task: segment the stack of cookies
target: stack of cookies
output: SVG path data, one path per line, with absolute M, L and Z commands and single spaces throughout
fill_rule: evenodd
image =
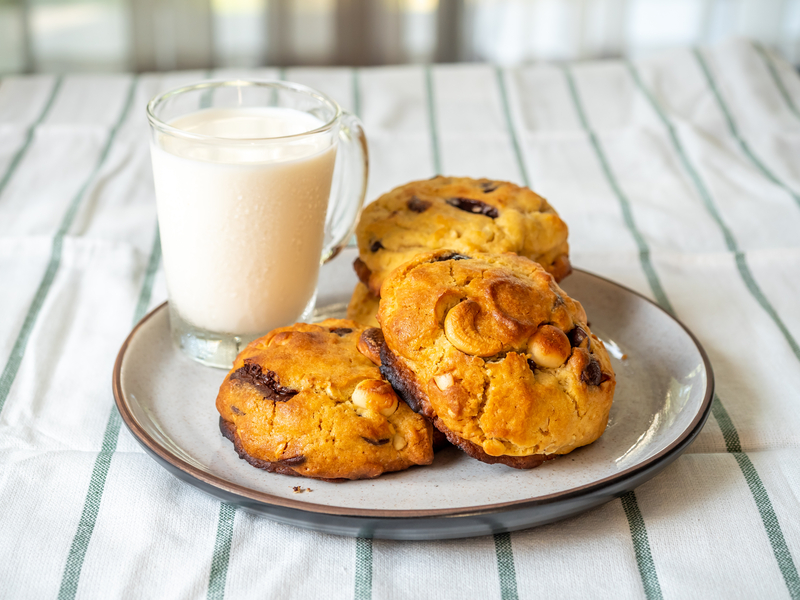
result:
M 566 225 L 547 202 L 530 190 L 505 182 L 464 178 L 438 177 L 398 187 L 365 208 L 357 229 L 359 256 L 354 265 L 359 281 L 348 308 L 348 319 L 281 328 L 252 343 L 242 352 L 221 387 L 217 402 L 221 428 L 241 457 L 257 467 L 276 472 L 330 480 L 362 479 L 433 462 L 435 446 L 444 438 L 478 461 L 526 469 L 595 441 L 605 430 L 615 387 L 614 373 L 602 342 L 591 333 L 582 305 L 568 296 L 556 283 L 570 273 Z

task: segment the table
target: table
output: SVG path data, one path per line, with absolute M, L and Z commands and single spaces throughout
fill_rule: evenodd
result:
M 617 598 L 800 598 L 800 521 L 800 143 L 800 80 L 789 64 L 748 40 L 731 40 L 715 47 L 674 51 L 634 62 L 608 61 L 501 69 L 487 64 L 198 72 L 8 77 L 0 82 L 0 511 L 0 595 L 11 598 L 454 598 L 612 597 Z M 167 297 L 160 262 L 144 106 L 155 93 L 199 79 L 240 76 L 284 78 L 322 89 L 364 120 L 372 155 L 369 200 L 399 184 L 441 173 L 505 179 L 528 185 L 549 199 L 569 225 L 573 264 L 617 281 L 657 301 L 694 330 L 712 360 L 718 385 L 711 418 L 688 452 L 637 491 L 578 517 L 536 529 L 482 538 L 441 542 L 398 542 L 342 538 L 284 526 L 220 503 L 174 478 L 144 454 L 114 409 L 109 380 L 117 351 L 133 324 Z

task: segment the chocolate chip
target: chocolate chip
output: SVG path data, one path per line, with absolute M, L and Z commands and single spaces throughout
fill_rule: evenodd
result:
M 373 327 L 363 331 L 357 343 L 357 348 L 361 354 L 368 358 L 375 364 L 380 366 L 381 362 L 380 356 L 381 348 L 384 342 L 384 337 L 382 331 L 378 328 Z
M 422 213 L 430 207 L 431 203 L 427 201 L 420 200 L 418 197 L 414 196 L 407 202 L 408 209 L 414 212 L 418 213 Z
M 370 277 L 371 275 L 371 271 L 367 265 L 359 257 L 354 260 L 353 266 L 356 273 L 359 279 L 363 284 L 368 286 Z
M 385 249 L 380 240 L 376 240 L 378 241 L 373 242 L 371 246 L 370 247 L 371 252 L 376 253 L 378 250 Z
M 298 456 L 291 457 L 277 461 L 274 462 L 284 466 L 296 466 L 301 465 L 306 462 L 306 458 L 303 454 Z
M 483 190 L 484 193 L 490 193 L 498 189 L 499 185 L 496 182 L 488 181 L 486 182 L 480 182 L 480 186 Z
M 584 340 L 589 339 L 589 335 L 584 329 L 579 326 L 575 326 L 568 334 L 569 341 L 572 347 L 580 347 Z M 591 342 L 590 339 L 587 345 L 588 350 L 591 346 Z
M 475 214 L 480 214 L 494 219 L 498 217 L 499 215 L 497 208 L 478 200 L 460 197 L 446 199 L 446 203 L 460 210 Z
M 343 336 L 352 333 L 353 329 L 349 328 L 333 328 L 329 331 L 339 336 Z
M 230 406 L 230 407 L 232 411 L 233 412 L 238 415 L 244 415 L 246 414 L 237 407 L 233 405 Z
M 362 436 L 362 439 L 368 443 L 372 445 L 377 446 L 383 445 L 389 442 L 391 438 L 376 440 L 365 437 Z
M 266 373 L 262 372 L 261 366 L 250 359 L 246 359 L 244 366 L 236 370 L 230 377 L 231 381 L 238 380 L 253 386 L 262 394 L 264 398 L 277 402 L 285 402 L 298 393 L 298 391 L 290 388 L 279 385 L 276 375 L 273 371 L 267 370 Z
M 381 361 L 380 371 L 383 376 L 391 385 L 400 398 L 416 413 L 424 413 L 424 406 L 421 401 L 418 387 L 411 377 L 410 377 L 400 369 L 400 364 L 398 360 L 385 343 L 381 347 L 381 351 L 380 355 Z
M 585 368 L 581 375 L 581 381 L 582 381 L 591 385 L 599 385 L 602 381 L 603 372 L 599 364 L 593 356 Z
M 471 259 L 471 257 L 461 254 L 454 252 L 446 254 L 436 257 L 432 262 L 441 262 L 449 260 L 459 261 L 457 260 L 467 260 Z
M 535 371 L 537 366 L 535 362 L 531 359 L 527 359 L 528 364 L 529 368 L 533 371 Z

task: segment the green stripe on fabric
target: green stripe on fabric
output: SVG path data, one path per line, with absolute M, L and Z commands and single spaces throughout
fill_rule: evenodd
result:
M 518 594 L 515 567 L 510 533 L 494 534 L 494 540 L 499 579 L 501 596 L 501 600 L 518 600 Z
M 108 136 L 97 163 L 93 171 L 88 179 L 84 183 L 69 205 L 57 234 L 63 238 L 66 234 L 71 226 L 77 212 L 89 186 L 92 183 L 104 164 L 110 152 L 113 143 L 121 127 L 124 123 L 130 111 L 132 104 L 137 83 L 137 79 L 135 76 L 130 85 L 123 109 L 117 121 L 110 132 Z
M 442 175 L 442 170 L 439 141 L 436 120 L 435 97 L 433 86 L 433 82 L 432 69 L 430 65 L 425 65 L 425 78 L 429 120 L 429 125 L 431 141 L 431 147 L 434 170 L 436 175 Z
M 213 99 L 214 88 L 209 87 L 202 92 L 199 102 L 199 109 L 205 109 L 211 107 Z M 205 73 L 204 75 L 206 79 L 212 79 L 213 71 L 209 69 Z
M 3 176 L 0 180 L 0 195 L 3 192 L 8 182 L 13 175 L 32 142 L 36 128 L 44 121 L 54 103 L 54 101 L 61 86 L 63 78 L 58 76 L 55 81 L 47 100 L 43 108 L 35 121 L 31 124 L 27 130 L 25 139 L 22 145 L 14 155 L 9 163 Z
M 733 454 L 737 461 L 754 498 L 781 572 L 793 598 L 798 598 L 797 594 L 800 587 L 797 571 L 787 546 L 772 505 L 763 483 L 748 456 L 742 450 L 738 433 L 720 399 L 715 395 L 712 404 L 712 413 L 720 426 L 727 451 Z M 669 136 L 683 166 L 690 176 L 706 208 L 720 228 L 729 250 L 735 254 L 738 270 L 750 292 L 773 319 L 782 332 L 799 359 L 797 344 L 754 280 L 750 271 L 746 264 L 744 254 L 739 251 L 734 237 L 723 221 L 714 203 L 708 190 L 697 171 L 690 162 L 674 127 L 655 98 L 643 84 L 636 69 L 628 63 L 629 70 L 634 81 L 640 90 L 650 103 L 669 132 Z
M 50 259 L 42 280 L 35 294 L 14 344 L 8 360 L 0 378 L 0 411 L 1 413 L 21 363 L 28 340 L 42 306 L 54 279 L 60 260 L 61 254 L 62 240 L 59 236 L 53 240 Z
M 155 229 L 155 234 L 140 294 L 135 311 L 133 320 L 134 326 L 144 316 L 151 299 L 153 286 L 156 272 L 160 263 L 161 257 L 160 230 L 157 225 Z
M 688 173 L 699 193 L 704 205 L 722 232 L 728 249 L 732 251 L 736 250 L 736 243 L 733 235 L 722 219 L 706 187 L 699 176 L 698 172 L 693 168 L 681 143 L 676 130 L 653 95 L 644 85 L 637 70 L 631 63 L 627 63 L 629 73 L 640 91 L 649 102 L 668 132 L 673 146 L 685 171 Z
M 753 495 L 778 563 L 792 597 L 799 598 L 796 594 L 800 587 L 796 569 L 766 490 L 751 461 L 742 451 L 737 431 L 718 397 L 715 394 L 712 411 L 721 428 L 728 452 L 733 453 L 744 475 Z M 722 230 L 729 247 L 735 251 L 735 239 L 723 222 L 697 172 L 691 166 L 672 125 L 661 112 L 657 104 L 641 83 L 636 71 L 631 66 L 631 72 L 636 83 L 654 105 L 665 124 L 676 147 L 683 163 L 698 188 L 702 199 Z M 647 551 L 636 549 L 637 561 L 646 591 L 648 586 L 646 576 L 649 566 L 641 562 L 641 557 L 652 560 L 643 519 L 639 522 L 634 513 L 628 512 L 636 500 L 632 495 L 625 510 L 633 533 L 635 528 L 641 525 L 644 535 L 639 537 L 639 543 L 647 544 Z M 745 263 L 743 254 L 736 250 L 737 266 L 748 287 L 755 297 L 761 296 L 765 308 L 769 305 L 753 279 Z M 571 90 L 584 128 L 591 132 L 580 104 L 576 89 L 570 73 L 566 70 Z M 595 137 L 593 144 L 609 181 L 613 182 L 613 176 L 603 155 L 601 148 Z M 611 183 L 622 203 L 618 185 Z M 653 288 L 654 295 L 658 298 L 660 294 Z M 776 313 L 776 323 L 782 324 Z M 658 596 L 653 597 L 662 597 L 659 585 Z M 648 280 L 653 284 L 648 273 Z M 658 586 L 657 577 L 654 584 Z M 638 540 L 634 539 L 635 547 Z M 624 507 L 626 502 L 623 496 Z
M 628 199 L 622 191 L 611 169 L 599 140 L 589 124 L 572 74 L 568 67 L 564 67 L 564 71 L 573 102 L 584 130 L 588 135 L 607 180 L 618 200 L 626 226 L 633 237 L 638 248 L 640 261 L 651 289 L 659 305 L 670 313 L 675 314 L 672 306 L 665 293 L 658 277 L 652 264 L 649 247 L 636 226 Z
M 746 285 L 753 296 L 772 319 L 783 335 L 799 362 L 800 360 L 800 347 L 776 311 L 767 299 L 756 282 L 746 262 L 744 253 L 737 251 L 735 256 L 737 267 Z
M 498 572 L 500 581 L 501 600 L 517 600 L 517 584 L 510 533 L 494 534 L 494 539 Z M 429 111 L 431 143 L 434 167 L 437 174 L 441 174 L 441 161 L 436 119 L 435 100 L 431 67 L 428 64 L 425 68 L 427 95 Z M 521 177 L 525 185 L 529 187 L 529 182 L 514 129 L 512 124 L 505 86 L 500 68 L 496 67 L 496 74 L 508 130 L 513 142 Z
M 722 113 L 723 113 L 729 129 L 732 135 L 737 141 L 744 154 L 748 157 L 752 164 L 770 181 L 787 192 L 795 201 L 800 208 L 800 196 L 791 189 L 774 175 L 754 154 L 747 143 L 741 136 L 729 110 L 718 89 L 709 67 L 705 59 L 697 48 L 693 48 L 693 53 L 701 69 Z
M 278 106 L 278 92 L 277 88 L 273 88 L 272 90 L 270 104 L 272 106 Z M 278 69 L 277 80 L 282 81 L 286 80 L 286 67 L 282 67 Z
M 500 583 L 501 600 L 517 600 L 518 596 L 516 574 L 510 533 L 494 534 L 495 553 Z M 521 178 L 525 186 L 529 187 L 530 183 L 515 130 L 513 126 L 505 83 L 502 70 L 498 65 L 495 69 L 498 88 L 500 93 L 507 130 L 511 138 Z
M 97 518 L 111 461 L 117 446 L 121 423 L 121 419 L 116 407 L 112 407 L 106 427 L 101 448 L 94 465 L 80 520 L 69 551 L 58 594 L 58 600 L 71 600 L 75 598 L 84 560 Z M 155 236 L 133 318 L 134 325 L 143 317 L 151 298 L 154 279 L 160 259 L 161 251 L 159 232 L 156 226 Z
M 755 280 L 746 262 L 744 254 L 739 248 L 734 236 L 723 220 L 705 184 L 697 171 L 692 164 L 671 121 L 667 117 L 663 109 L 652 94 L 644 85 L 637 71 L 632 64 L 628 63 L 628 69 L 631 76 L 638 88 L 649 102 L 669 133 L 669 137 L 683 167 L 690 177 L 706 209 L 721 231 L 728 249 L 735 255 L 737 268 L 742 278 L 751 294 L 767 313 L 781 332 L 798 360 L 800 360 L 800 347 L 776 311 L 767 299 Z
M 207 600 L 222 600 L 224 596 L 234 529 L 236 507 L 223 502 L 220 506 L 218 524 L 207 592 Z
M 516 130 L 513 125 L 505 80 L 502 68 L 498 66 L 495 67 L 497 80 L 501 98 L 507 130 L 511 138 L 520 175 L 523 183 L 526 187 L 530 187 L 530 182 L 517 135 Z
M 352 77 L 352 93 L 353 111 L 354 115 L 360 118 L 361 114 L 361 103 L 360 80 L 359 68 L 353 68 Z
M 356 117 L 361 118 L 361 93 L 360 70 L 356 67 L 353 68 L 352 87 L 352 91 L 353 113 Z M 355 234 L 352 234 L 347 244 L 348 247 L 357 248 L 357 238 Z
M 113 454 L 116 448 L 121 423 L 121 419 L 116 407 L 112 407 L 104 435 L 101 449 L 95 461 L 91 477 L 89 488 L 76 533 L 74 537 L 69 551 L 58 594 L 58 600 L 71 600 L 75 598 L 85 556 L 96 522 L 102 498 L 102 492 L 110 465 Z
M 221 600 L 224 596 L 224 590 L 229 562 L 234 520 L 236 508 L 225 503 L 221 503 L 217 527 L 217 535 L 213 552 L 212 567 L 207 594 L 208 600 Z M 278 71 L 278 80 L 284 81 L 286 77 L 286 69 L 282 66 Z M 277 90 L 273 89 L 271 101 L 272 106 L 277 105 L 278 99 Z
M 372 567 L 373 563 L 372 550 L 372 540 L 367 538 L 356 538 L 356 554 L 354 596 L 354 600 L 371 600 L 372 596 Z
M 800 577 L 786 542 L 768 493 L 749 456 L 742 451 L 740 440 L 736 429 L 729 415 L 716 393 L 712 403 L 712 412 L 721 429 L 727 451 L 733 455 L 742 472 L 756 504 L 779 567 L 784 579 L 791 598 L 795 600 L 800 599 Z
M 50 258 L 45 273 L 35 294 L 0 379 L 0 411 L 1 413 L 20 366 L 31 333 L 47 295 L 51 287 L 60 264 L 63 240 L 73 221 L 85 193 L 104 163 L 120 127 L 125 120 L 130 110 L 134 94 L 137 79 L 132 80 L 122 112 L 118 120 L 110 132 L 96 165 L 87 179 L 69 204 L 53 240 Z
M 621 497 L 621 502 L 629 524 L 638 568 L 647 600 L 661 600 L 663 597 L 651 552 L 649 541 L 643 517 L 639 508 L 634 491 L 630 491 Z
M 654 296 L 661 307 L 674 314 L 672 307 L 665 293 L 651 261 L 649 248 L 635 224 L 629 202 L 619 186 L 597 137 L 589 124 L 571 72 L 566 66 L 564 70 L 573 102 L 584 130 L 588 135 L 605 175 L 621 206 L 625 223 L 636 243 L 639 250 L 640 262 Z M 621 499 L 631 531 L 637 565 L 648 600 L 662 599 L 662 594 L 651 552 L 645 524 L 632 490 Z
M 494 538 L 498 571 L 500 577 L 501 595 L 504 600 L 517 598 L 517 590 L 516 575 L 514 567 L 513 551 L 509 533 L 495 534 Z M 436 174 L 441 174 L 441 159 L 436 118 L 435 99 L 433 84 L 432 67 L 426 64 L 425 70 L 426 92 L 429 111 L 429 127 L 431 139 L 432 157 Z M 524 168 L 520 171 L 525 175 Z M 510 119 L 508 125 L 511 130 Z
M 738 453 L 742 452 L 740 440 L 738 433 L 730 417 L 719 398 L 715 393 L 712 403 L 712 413 L 719 425 L 722 433 L 726 448 L 729 453 Z
M 767 68 L 775 84 L 783 98 L 787 106 L 794 115 L 800 119 L 800 112 L 791 97 L 782 79 L 778 73 L 773 60 L 762 46 L 758 42 L 752 41 L 752 46 L 759 55 Z

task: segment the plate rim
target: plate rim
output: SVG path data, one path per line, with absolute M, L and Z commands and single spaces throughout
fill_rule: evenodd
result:
M 704 397 L 699 409 L 689 424 L 669 445 L 643 462 L 610 476 L 566 490 L 541 496 L 484 505 L 452 508 L 400 510 L 333 506 L 277 496 L 241 485 L 200 469 L 178 457 L 160 444 L 142 427 L 131 410 L 121 382 L 121 372 L 126 353 L 133 339 L 146 322 L 168 306 L 168 301 L 164 301 L 149 312 L 135 325 L 122 344 L 115 360 L 112 377 L 112 389 L 116 406 L 126 426 L 137 440 L 166 463 L 204 484 L 245 499 L 269 506 L 332 516 L 392 520 L 452 517 L 471 517 L 515 510 L 522 510 L 591 495 L 600 490 L 636 477 L 665 460 L 677 458 L 672 456 L 675 451 L 682 452 L 699 432 L 710 414 L 715 388 L 715 379 L 712 366 L 705 349 L 690 329 L 679 319 L 649 298 L 638 292 L 607 278 L 579 268 L 573 270 L 621 289 L 643 300 L 662 312 L 686 333 L 699 352 L 707 375 L 707 383 Z

